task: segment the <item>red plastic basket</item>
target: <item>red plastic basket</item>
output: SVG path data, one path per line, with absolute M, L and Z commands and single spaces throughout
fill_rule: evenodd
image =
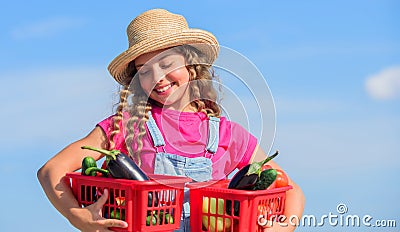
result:
M 190 191 L 191 216 L 190 220 L 191 226 L 191 231 L 196 232 L 201 232 L 205 231 L 214 232 L 240 232 L 244 231 L 255 232 L 260 232 L 264 230 L 258 224 L 258 219 L 260 215 L 271 220 L 277 220 L 278 216 L 283 214 L 286 194 L 286 191 L 293 187 L 289 186 L 267 190 L 248 191 L 244 190 L 228 189 L 229 180 L 225 180 L 216 182 L 208 186 L 203 183 L 188 184 Z
M 82 207 L 92 204 L 100 197 L 104 189 L 108 189 L 109 193 L 109 197 L 103 208 L 103 216 L 107 218 L 116 218 L 128 222 L 128 228 L 113 228 L 114 231 L 126 231 L 130 232 L 143 231 L 172 231 L 179 228 L 180 224 L 184 194 L 184 186 L 186 182 L 190 182 L 191 178 L 175 176 L 150 175 L 150 181 L 142 181 L 85 176 L 78 173 L 69 173 L 65 175 L 70 178 L 73 193 Z

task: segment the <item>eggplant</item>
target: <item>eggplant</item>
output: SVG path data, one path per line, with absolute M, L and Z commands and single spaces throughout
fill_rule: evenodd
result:
M 143 172 L 129 156 L 125 154 L 118 150 L 106 150 L 98 148 L 87 146 L 83 146 L 80 148 L 96 151 L 106 155 L 107 169 L 113 178 L 119 178 L 124 179 L 137 180 L 142 181 L 149 180 L 148 176 Z
M 247 165 L 239 170 L 233 177 L 229 183 L 228 188 L 233 189 L 252 190 L 257 182 L 258 179 L 261 172 L 262 166 L 272 159 L 277 156 L 279 152 L 277 150 L 273 155 L 269 156 L 264 160 L 259 162 L 255 162 Z
M 246 165 L 246 166 L 239 170 L 233 177 L 229 183 L 228 188 L 231 189 L 236 189 L 249 190 L 253 188 L 253 187 L 256 183 L 258 179 L 258 175 L 256 174 L 246 175 L 250 167 L 250 165 Z

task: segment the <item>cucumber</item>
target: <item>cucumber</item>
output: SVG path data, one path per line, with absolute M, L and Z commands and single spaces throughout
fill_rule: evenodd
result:
M 262 171 L 260 174 L 259 179 L 256 183 L 253 189 L 254 190 L 263 190 L 268 188 L 276 179 L 277 175 L 277 171 L 274 169 L 269 169 Z

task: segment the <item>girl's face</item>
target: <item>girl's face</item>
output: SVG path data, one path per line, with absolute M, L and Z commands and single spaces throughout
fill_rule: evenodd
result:
M 179 54 L 171 49 L 167 50 L 160 50 L 144 54 L 135 59 L 135 66 L 138 73 L 138 77 L 142 88 L 147 95 L 152 99 L 171 109 L 183 111 L 187 111 L 189 108 L 190 97 L 188 88 L 189 78 L 189 73 L 186 67 L 185 57 L 183 55 Z

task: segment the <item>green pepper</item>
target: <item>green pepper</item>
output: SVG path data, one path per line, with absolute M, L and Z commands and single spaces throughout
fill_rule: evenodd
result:
M 82 169 L 81 171 L 82 175 L 90 175 L 90 173 L 87 174 L 86 171 L 88 168 L 96 167 L 97 169 L 97 164 L 95 159 L 93 157 L 89 156 L 85 157 L 82 161 Z
M 107 177 L 109 175 L 109 171 L 107 170 L 95 167 L 90 167 L 86 169 L 84 173 L 86 174 L 84 175 L 92 176 L 96 176 L 97 172 L 100 172 L 103 176 Z

